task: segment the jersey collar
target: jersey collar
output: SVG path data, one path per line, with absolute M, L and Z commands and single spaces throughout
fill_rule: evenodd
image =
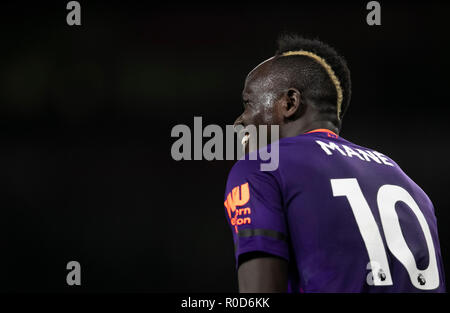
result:
M 332 131 L 328 129 L 325 129 L 321 128 L 319 129 L 315 129 L 307 132 L 304 134 L 319 132 L 326 133 L 328 137 L 336 138 L 340 137 L 337 134 Z

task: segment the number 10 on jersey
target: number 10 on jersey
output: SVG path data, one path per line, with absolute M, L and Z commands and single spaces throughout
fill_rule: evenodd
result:
M 377 204 L 384 233 L 387 245 L 390 251 L 406 269 L 409 275 L 411 282 L 417 289 L 428 290 L 436 289 L 439 285 L 439 276 L 435 251 L 433 242 L 429 227 L 423 214 L 415 201 L 409 193 L 402 187 L 395 185 L 382 185 L 377 192 Z M 392 278 L 387 258 L 386 252 L 378 226 L 356 178 L 349 178 L 345 179 L 331 179 L 331 185 L 334 197 L 344 196 L 347 197 L 349 203 L 368 253 L 373 276 L 373 284 L 376 286 L 384 286 L 393 284 Z M 414 257 L 406 242 L 401 230 L 399 219 L 395 209 L 395 204 L 399 201 L 404 202 L 412 211 L 418 220 L 426 241 L 429 257 L 429 264 L 426 270 L 419 270 Z

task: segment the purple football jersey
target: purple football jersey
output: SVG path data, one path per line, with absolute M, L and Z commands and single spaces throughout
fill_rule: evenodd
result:
M 394 161 L 384 154 L 352 143 L 327 130 L 316 130 L 296 137 L 284 138 L 279 141 L 279 167 L 273 171 L 261 171 L 261 160 L 241 159 L 233 167 L 228 178 L 225 195 L 225 213 L 232 231 L 235 245 L 236 267 L 239 256 L 247 252 L 261 251 L 286 259 L 289 263 L 289 292 L 445 292 L 445 281 L 433 204 L 422 189 L 408 177 Z

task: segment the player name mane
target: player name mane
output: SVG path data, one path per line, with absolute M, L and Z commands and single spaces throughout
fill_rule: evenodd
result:
M 365 150 L 357 148 L 352 148 L 346 145 L 342 144 L 337 144 L 331 141 L 327 143 L 319 140 L 314 141 L 318 144 L 327 155 L 332 155 L 338 153 L 344 156 L 352 158 L 354 157 L 358 158 L 363 161 L 370 162 L 374 161 L 379 164 L 382 164 L 390 166 L 394 166 L 386 156 L 376 151 L 372 150 Z

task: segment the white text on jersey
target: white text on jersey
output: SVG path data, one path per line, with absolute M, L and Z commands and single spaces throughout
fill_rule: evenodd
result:
M 361 160 L 369 162 L 373 161 L 379 164 L 382 164 L 390 166 L 394 166 L 394 164 L 390 162 L 387 157 L 380 153 L 376 151 L 364 150 L 357 148 L 353 149 L 346 145 L 342 144 L 338 145 L 330 140 L 329 144 L 319 140 L 316 140 L 316 142 L 322 149 L 328 155 L 333 155 L 332 151 L 336 151 L 344 156 L 354 158 L 352 157 L 356 157 Z

